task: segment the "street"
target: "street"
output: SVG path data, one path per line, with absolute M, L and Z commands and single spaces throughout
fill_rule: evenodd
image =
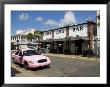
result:
M 36 69 L 24 70 L 26 69 L 22 66 L 17 65 L 19 64 L 13 64 L 12 62 L 11 72 L 11 76 L 14 77 L 99 77 L 100 75 L 100 62 L 87 61 L 77 60 L 69 58 L 54 57 L 50 57 L 48 56 L 51 60 L 52 62 L 50 66 L 51 67 L 48 67 Z

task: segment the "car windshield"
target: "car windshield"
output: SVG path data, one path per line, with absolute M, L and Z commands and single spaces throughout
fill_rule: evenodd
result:
M 35 51 L 37 50 L 26 50 L 28 51 L 23 51 L 23 55 L 26 56 L 39 55 L 41 55 L 37 52 Z

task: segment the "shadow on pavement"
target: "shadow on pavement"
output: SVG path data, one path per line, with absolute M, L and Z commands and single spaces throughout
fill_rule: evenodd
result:
M 22 73 L 17 70 L 11 67 L 11 77 L 17 76 L 15 75 L 20 73 Z
M 36 71 L 46 69 L 51 67 L 49 66 L 43 66 L 45 67 L 34 68 L 29 70 Z

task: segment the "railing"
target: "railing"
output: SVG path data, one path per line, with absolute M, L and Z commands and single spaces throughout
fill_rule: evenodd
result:
M 28 42 L 17 42 L 19 43 L 15 42 L 12 44 L 16 45 L 19 44 L 17 45 L 22 44 L 30 44 L 28 43 L 32 44 L 36 44 L 38 43 L 34 41 L 32 42 L 26 41 Z

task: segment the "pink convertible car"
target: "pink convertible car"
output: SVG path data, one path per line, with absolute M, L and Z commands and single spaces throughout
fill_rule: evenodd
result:
M 36 52 L 36 51 L 37 50 L 28 48 L 26 49 L 17 50 L 14 54 L 13 52 L 12 57 L 13 63 L 18 63 L 24 65 L 25 69 L 34 68 L 40 67 L 47 66 L 49 67 L 51 63 L 50 59 L 47 57 Z

